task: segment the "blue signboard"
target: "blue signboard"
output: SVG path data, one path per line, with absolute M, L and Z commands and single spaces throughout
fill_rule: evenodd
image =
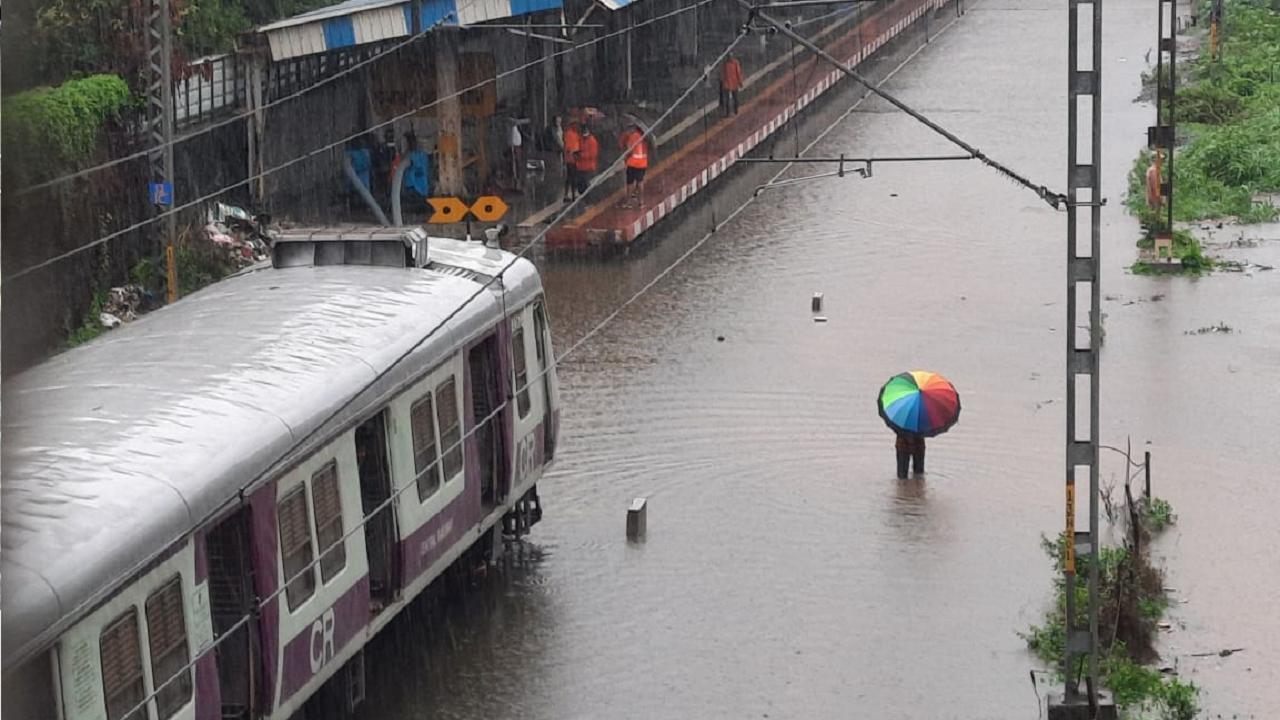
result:
M 153 183 L 148 183 L 148 192 L 151 203 L 157 205 L 172 205 L 173 201 L 173 188 L 172 183 Z

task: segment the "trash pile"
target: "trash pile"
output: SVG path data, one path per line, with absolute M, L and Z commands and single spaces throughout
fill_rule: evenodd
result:
M 154 308 L 157 304 L 154 294 L 142 285 L 130 284 L 111 288 L 104 301 L 98 319 L 104 328 L 112 329 L 126 322 L 130 322 Z
M 261 234 L 257 219 L 241 208 L 214 202 L 207 214 L 207 222 L 199 234 L 212 248 L 219 264 L 225 260 L 228 269 L 222 272 L 234 272 L 269 258 L 269 242 Z M 129 322 L 163 304 L 156 294 L 163 291 L 162 287 L 154 291 L 141 284 L 135 283 L 111 288 L 98 309 L 98 321 L 105 329 L 112 329 Z M 270 219 L 262 216 L 264 223 Z
M 215 202 L 208 212 L 208 221 L 202 230 L 206 239 L 225 251 L 227 259 L 236 270 L 241 269 L 268 258 L 269 248 L 259 234 L 253 217 L 243 209 Z

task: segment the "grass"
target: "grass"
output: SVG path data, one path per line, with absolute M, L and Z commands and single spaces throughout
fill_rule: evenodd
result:
M 1145 553 L 1136 553 L 1130 543 L 1122 547 L 1099 547 L 1098 564 L 1100 596 L 1099 607 L 1100 672 L 1103 684 L 1112 694 L 1123 716 L 1131 719 L 1192 720 L 1198 711 L 1199 692 L 1195 685 L 1167 675 L 1145 663 L 1157 657 L 1153 647 L 1157 624 L 1168 607 L 1161 572 L 1150 564 Z M 1066 535 L 1055 539 L 1042 537 L 1042 547 L 1052 560 L 1058 577 L 1055 581 L 1054 601 L 1041 623 L 1020 634 L 1032 651 L 1048 666 L 1061 669 L 1065 641 L 1066 589 L 1063 576 Z M 1145 538 L 1170 526 L 1176 519 L 1168 502 L 1160 499 L 1141 502 L 1139 536 Z M 1083 583 L 1078 583 L 1075 593 L 1076 626 L 1086 625 L 1088 595 Z M 1076 556 L 1078 578 L 1087 577 L 1090 568 L 1088 556 Z
M 1180 134 L 1187 140 L 1174 156 L 1174 221 L 1188 221 L 1233 217 L 1246 224 L 1276 220 L 1280 212 L 1272 203 L 1254 203 L 1255 194 L 1280 191 L 1280 6 L 1268 6 L 1255 0 L 1226 0 L 1221 59 L 1209 58 L 1207 49 L 1191 63 L 1188 83 L 1178 89 L 1175 106 Z M 1136 159 L 1129 178 L 1128 208 L 1153 232 L 1164 229 L 1164 220 L 1145 207 L 1145 172 L 1151 161 L 1151 152 L 1143 150 Z M 1163 170 L 1167 181 L 1168 163 Z

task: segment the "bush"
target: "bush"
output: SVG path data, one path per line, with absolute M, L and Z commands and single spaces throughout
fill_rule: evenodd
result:
M 124 80 L 114 75 L 95 75 L 81 79 L 69 81 L 55 88 L 38 88 L 16 94 L 4 99 L 1 111 L 3 115 L 2 136 L 6 154 L 4 166 L 7 186 L 12 182 L 25 186 L 86 165 L 96 153 L 103 129 L 134 104 L 135 99 Z
M 1245 102 L 1243 98 L 1227 89 L 1211 83 L 1201 83 L 1180 89 L 1177 93 L 1175 107 L 1177 121 L 1181 123 L 1191 122 L 1195 123 L 1218 124 L 1229 122 L 1244 110 Z
M 1147 555 L 1134 549 L 1137 544 L 1121 547 L 1100 547 L 1098 555 L 1099 596 L 1099 669 L 1103 686 L 1110 690 L 1124 717 L 1159 718 L 1163 720 L 1192 720 L 1198 711 L 1199 690 L 1193 685 L 1167 675 L 1143 663 L 1157 657 L 1153 648 L 1157 622 L 1168 607 L 1162 573 L 1149 562 Z M 1062 574 L 1064 567 L 1067 535 L 1063 534 L 1054 539 L 1042 536 L 1042 547 L 1053 562 L 1055 574 L 1054 599 L 1041 624 L 1035 625 L 1019 635 L 1042 661 L 1060 672 L 1065 642 L 1066 594 Z M 1153 499 L 1140 507 L 1138 533 L 1147 538 L 1174 522 L 1172 509 L 1166 501 Z M 1082 582 L 1075 588 L 1076 627 L 1084 627 L 1087 615 L 1088 591 Z M 1077 578 L 1087 577 L 1090 569 L 1089 556 L 1076 557 Z
M 1240 122 L 1206 129 L 1191 142 L 1181 156 L 1189 171 L 1230 186 L 1246 187 L 1261 190 L 1280 189 L 1280 105 L 1267 111 L 1256 114 Z
M 1174 220 L 1185 221 L 1235 216 L 1242 222 L 1261 222 L 1275 219 L 1278 211 L 1269 205 L 1254 205 L 1255 193 L 1280 190 L 1280 7 L 1272 0 L 1270 9 L 1257 0 L 1227 0 L 1220 61 L 1203 54 L 1193 61 L 1189 75 L 1194 83 L 1178 90 L 1176 112 L 1189 138 L 1174 158 Z M 1145 206 L 1145 172 L 1151 157 L 1145 150 L 1139 157 L 1129 178 L 1130 194 L 1125 203 L 1151 233 L 1165 221 Z M 1186 258 L 1195 265 L 1203 258 L 1197 251 Z M 1208 13 L 1203 2 L 1196 7 L 1200 13 Z

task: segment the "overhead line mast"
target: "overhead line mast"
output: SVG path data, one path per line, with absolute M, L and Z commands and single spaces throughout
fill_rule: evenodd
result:
M 762 12 L 761 8 L 821 4 L 821 0 L 801 0 L 797 3 L 769 2 L 754 5 L 748 0 L 737 0 L 748 11 L 747 28 L 757 18 L 804 47 L 966 152 L 968 156 L 906 159 L 976 159 L 1032 191 L 1052 207 L 1067 211 L 1067 242 L 1066 285 L 1067 296 L 1065 472 L 1066 504 L 1063 561 L 1066 599 L 1065 642 L 1062 671 L 1065 679 L 1062 695 L 1050 695 L 1048 716 L 1050 720 L 1105 720 L 1117 717 L 1113 699 L 1100 688 L 1098 648 L 1099 574 L 1099 422 L 1101 321 L 1100 298 L 1101 210 L 1105 202 L 1101 194 L 1100 172 L 1102 160 L 1101 89 L 1102 0 L 1068 0 L 1068 133 L 1067 194 L 1057 194 L 1010 169 L 873 84 L 791 28 Z M 1077 554 L 1088 557 L 1086 622 L 1082 628 L 1076 618 Z M 1076 471 L 1088 472 L 1088 530 L 1076 531 Z M 787 162 L 839 163 L 838 171 L 796 180 L 843 175 L 845 158 L 794 158 Z M 1077 337 L 1077 315 L 1086 302 L 1088 309 L 1088 337 L 1082 344 Z M 1087 433 L 1082 440 L 1077 437 L 1077 416 L 1088 416 Z M 1085 122 L 1090 130 L 1088 147 L 1080 147 L 1078 131 Z M 1165 41 L 1161 22 L 1161 48 L 1174 51 L 1172 39 Z M 1087 379 L 1087 396 L 1078 394 L 1078 381 Z M 1172 123 L 1172 92 L 1169 88 L 1169 116 Z M 1082 673 L 1078 666 L 1080 661 L 1088 664 Z M 1082 675 L 1085 686 L 1083 694 L 1079 686 Z M 1088 41 L 1081 44 L 1082 29 Z M 771 157 L 754 160 L 769 163 Z

